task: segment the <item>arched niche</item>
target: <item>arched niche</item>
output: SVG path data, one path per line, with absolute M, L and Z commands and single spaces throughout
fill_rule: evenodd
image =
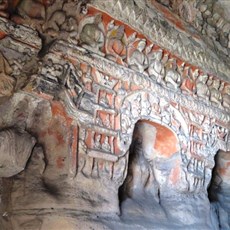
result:
M 189 140 L 188 142 L 189 130 L 188 125 L 181 112 L 174 106 L 168 101 L 160 97 L 153 92 L 145 91 L 139 91 L 132 93 L 125 98 L 124 99 L 120 110 L 121 124 L 121 130 L 119 136 L 119 141 L 118 143 L 120 151 L 119 155 L 121 156 L 126 154 L 132 141 L 132 137 L 135 125 L 138 121 L 143 120 L 154 123 L 159 130 L 158 135 L 164 137 L 164 131 L 169 133 L 169 129 L 178 140 L 177 142 L 178 148 L 182 149 L 182 146 L 186 145 L 186 148 L 189 148 Z M 165 148 L 158 140 L 157 144 L 159 148 Z M 168 151 L 163 151 L 165 155 Z
M 161 192 L 173 185 L 173 183 L 179 179 L 177 172 L 179 173 L 178 168 L 178 162 L 180 166 L 181 158 L 179 152 L 180 152 L 179 141 L 175 133 L 168 127 L 155 122 L 143 119 L 138 121 L 135 125 L 132 137 L 132 141 L 128 153 L 128 163 L 126 177 L 122 185 L 119 190 L 119 202 L 120 200 L 121 213 L 126 214 L 131 214 L 132 210 L 137 210 L 138 214 L 145 213 L 142 215 L 159 214 L 164 215 L 162 208 L 160 206 L 160 200 Z

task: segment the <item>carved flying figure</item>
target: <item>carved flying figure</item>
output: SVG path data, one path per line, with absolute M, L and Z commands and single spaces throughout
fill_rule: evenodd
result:
M 154 113 L 158 116 L 159 114 L 160 116 L 161 110 L 159 103 L 160 103 L 159 98 L 151 98 L 151 110 L 155 112 Z
M 209 100 L 210 92 L 208 87 L 206 83 L 207 83 L 208 77 L 208 75 L 201 75 L 198 79 L 198 81 L 196 85 L 195 92 L 199 98 L 207 100 Z
M 51 37 L 55 37 L 58 36 L 60 40 L 61 39 L 67 40 L 70 42 L 77 43 L 78 21 L 82 16 L 81 11 L 81 2 L 67 1 L 42 0 L 42 5 L 44 5 L 45 9 L 45 16 L 44 23 L 42 23 L 42 31 L 46 33 Z
M 125 34 L 124 29 L 125 29 L 123 25 L 121 26 L 116 26 L 114 25 L 114 21 L 111 21 L 108 26 L 108 30 L 106 42 L 106 47 L 105 45 L 106 51 L 106 57 L 111 60 L 116 61 L 117 61 L 122 64 L 124 64 L 123 60 L 126 58 L 126 47 Z
M 164 122 L 166 124 L 170 126 L 173 124 L 171 124 L 172 116 L 172 115 L 170 111 L 170 107 L 168 106 L 169 107 L 165 107 L 163 111 L 161 113 L 161 118 L 162 122 Z
M 166 71 L 166 75 L 164 81 L 165 79 L 166 86 L 170 88 L 175 89 L 179 88 L 182 82 L 182 78 L 180 74 L 178 73 L 176 69 L 177 69 L 177 65 L 175 60 L 169 60 L 169 66 L 165 68 L 169 69 Z
M 218 106 L 221 106 L 222 102 L 222 96 L 219 90 L 220 86 L 220 81 L 219 79 L 215 79 L 214 81 L 213 79 L 213 83 L 210 89 L 210 101 L 214 104 Z
M 222 96 L 223 100 L 222 104 L 224 108 L 229 109 L 230 109 L 230 85 L 226 85 L 224 89 L 224 92 Z
M 156 82 L 161 82 L 165 75 L 165 71 L 163 63 L 161 61 L 163 56 L 163 52 L 161 49 L 153 52 L 150 52 L 148 55 L 149 66 L 148 71 L 150 78 L 156 79 L 158 81 Z
M 84 26 L 83 26 L 79 36 L 80 44 L 82 44 L 83 47 L 92 49 L 95 52 L 101 54 L 101 49 L 104 45 L 105 40 L 103 31 L 102 30 L 101 26 L 102 22 L 102 18 L 100 14 L 97 14 L 93 19 L 93 21 L 94 22 L 88 22 L 87 24 L 87 18 L 84 20 L 86 20 Z M 88 18 L 91 19 L 92 19 L 92 18 Z
M 77 43 L 78 31 L 78 27 L 79 23 L 83 16 L 83 15 L 87 14 L 87 7 L 85 6 L 83 1 L 74 0 L 67 0 L 62 7 L 62 9 L 65 13 L 66 17 L 65 21 L 61 26 L 61 37 L 67 38 L 68 41 L 76 44 Z
M 109 76 L 108 75 L 104 75 L 104 85 L 106 86 L 110 86 L 112 83 L 112 81 L 111 81 Z
M 148 67 L 149 65 L 147 56 L 143 52 L 146 46 L 146 41 L 147 40 L 143 39 L 138 43 L 136 50 L 134 50 L 134 51 L 128 59 L 128 63 L 130 68 L 134 70 L 141 72 L 139 73 L 144 73 L 144 72 Z
M 218 135 L 217 133 L 218 139 L 219 139 L 223 141 L 225 141 L 225 140 L 227 137 L 228 133 L 228 129 L 227 129 L 223 127 L 219 126 L 217 129 L 217 131 Z

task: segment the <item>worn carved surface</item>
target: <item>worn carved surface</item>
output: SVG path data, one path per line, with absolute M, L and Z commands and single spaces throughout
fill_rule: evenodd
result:
M 204 13 L 212 6 L 207 3 L 198 6 L 198 1 L 135 1 L 94 1 L 67 0 L 63 1 L 17 0 L 4 1 L 0 2 L 0 186 L 0 229 L 61 229 L 229 229 L 228 155 L 230 150 L 230 86 L 227 39 L 224 33 L 218 52 L 213 51 L 217 41 L 212 44 L 200 35 L 200 30 L 209 33 L 210 20 L 202 21 L 203 30 L 196 24 L 198 9 Z M 221 37 L 226 28 L 218 28 L 215 36 Z

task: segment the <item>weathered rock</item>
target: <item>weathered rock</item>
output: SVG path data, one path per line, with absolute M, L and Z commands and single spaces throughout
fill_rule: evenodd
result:
M 229 42 L 228 25 L 220 10 L 215 10 L 212 1 L 203 2 L 182 0 L 157 1 L 121 0 L 103 1 L 99 0 L 83 1 L 44 1 L 40 0 L 18 1 L 11 0 L 7 5 L 4 0 L 0 5 L 0 14 L 7 18 L 0 18 L 0 50 L 1 54 L 0 85 L 0 141 L 0 229 L 14 230 L 27 229 L 174 229 L 228 229 L 229 203 L 228 166 L 230 107 L 229 93 L 230 85 L 229 51 L 226 46 Z M 226 151 L 216 157 L 216 172 L 212 175 L 215 164 L 215 156 L 218 150 Z M 212 183 L 208 192 L 211 179 L 217 183 Z
M 4 130 L 0 132 L 1 145 L 0 146 L 0 177 L 10 177 L 17 174 L 22 171 L 25 167 L 28 160 L 31 154 L 32 149 L 36 143 L 36 139 L 29 134 L 27 133 L 20 133 L 11 129 L 7 130 Z

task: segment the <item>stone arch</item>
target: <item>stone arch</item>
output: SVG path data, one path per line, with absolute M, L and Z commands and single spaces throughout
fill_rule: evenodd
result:
M 132 136 L 134 129 L 136 123 L 140 120 L 144 120 L 156 123 L 166 127 L 173 132 L 178 139 L 179 150 L 183 148 L 185 141 L 188 146 L 187 138 L 189 135 L 189 130 L 186 122 L 181 112 L 172 105 L 168 101 L 152 92 L 146 91 L 137 91 L 130 94 L 124 98 L 120 111 L 121 111 L 120 117 L 121 125 L 121 130 L 119 135 L 120 143 L 121 156 L 125 154 L 128 150 L 132 140 Z
M 170 175 L 168 175 L 172 187 L 177 184 L 181 184 L 181 180 L 183 159 L 183 155 L 189 148 L 189 130 L 186 121 L 180 111 L 163 98 L 158 97 L 156 94 L 146 91 L 137 91 L 127 96 L 123 101 L 121 109 L 121 117 L 120 148 L 121 151 L 120 158 L 125 156 L 126 164 L 125 174 L 123 178 L 124 181 L 128 171 L 130 159 L 130 145 L 132 149 L 132 141 L 133 141 L 136 124 L 143 121 L 145 124 L 149 124 L 153 126 L 163 138 L 162 142 L 157 141 L 156 144 L 153 158 L 159 157 L 159 164 L 163 163 L 164 160 L 169 161 L 166 163 L 170 165 Z M 175 144 L 173 152 L 164 152 L 161 147 L 165 143 L 170 140 L 164 139 L 164 135 L 168 132 L 172 136 L 171 140 Z M 150 156 L 144 156 L 149 162 L 152 160 Z M 188 185 L 180 185 L 179 186 L 185 187 Z M 147 138 L 145 134 L 143 138 Z M 169 147 L 169 145 L 164 147 Z

